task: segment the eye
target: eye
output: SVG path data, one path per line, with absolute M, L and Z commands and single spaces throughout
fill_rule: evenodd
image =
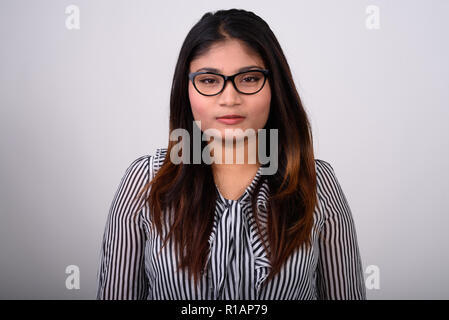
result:
M 199 81 L 202 83 L 207 84 L 211 84 L 215 82 L 217 80 L 212 78 L 211 78 L 208 78 L 204 79 L 200 79 Z
M 260 78 L 256 76 L 248 76 L 242 79 L 245 82 L 254 82 L 259 80 Z

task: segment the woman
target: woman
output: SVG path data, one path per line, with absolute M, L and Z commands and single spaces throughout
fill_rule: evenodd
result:
M 102 244 L 98 274 L 97 299 L 366 299 L 362 267 L 353 218 L 346 199 L 330 164 L 314 158 L 310 124 L 295 87 L 289 67 L 278 41 L 266 22 L 252 12 L 233 9 L 205 14 L 187 35 L 180 52 L 173 80 L 170 105 L 170 130 L 183 129 L 192 136 L 198 123 L 203 133 L 214 132 L 201 141 L 201 149 L 195 148 L 193 138 L 183 142 L 183 148 L 178 149 L 179 141 L 169 140 L 168 148 L 158 148 L 153 155 L 142 156 L 132 162 L 121 181 L 110 208 Z M 262 163 L 258 153 L 256 161 L 249 161 L 254 154 L 248 150 L 255 142 L 277 152 L 278 163 Z M 257 134 L 255 139 L 245 139 L 238 130 L 277 130 L 277 141 Z M 236 153 L 243 150 L 244 163 L 221 161 L 228 150 Z M 192 161 L 207 147 L 212 146 L 210 154 L 217 161 L 210 163 Z M 275 174 L 262 174 L 264 169 L 274 164 L 277 168 Z M 173 158 L 180 150 L 185 162 L 174 163 Z M 231 130 L 234 136 L 225 136 Z

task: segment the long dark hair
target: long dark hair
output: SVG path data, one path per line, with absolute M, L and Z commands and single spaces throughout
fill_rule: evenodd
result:
M 278 129 L 278 169 L 275 175 L 266 176 L 270 192 L 268 204 L 268 244 L 263 243 L 269 255 L 272 268 L 266 282 L 279 272 L 283 264 L 292 252 L 302 246 L 310 247 L 310 236 L 313 225 L 313 213 L 317 202 L 316 177 L 311 127 L 295 86 L 290 69 L 279 43 L 267 23 L 253 12 L 237 9 L 207 12 L 192 28 L 186 37 L 180 51 L 173 78 L 170 103 L 170 131 L 179 128 L 186 129 L 193 138 L 193 116 L 188 95 L 188 76 L 190 64 L 193 59 L 205 53 L 213 44 L 230 38 L 242 41 L 258 53 L 270 71 L 269 82 L 272 96 L 268 120 L 264 129 Z M 197 284 L 205 267 L 209 249 L 208 241 L 212 228 L 217 196 L 213 177 L 211 166 L 205 163 L 195 164 L 191 158 L 189 164 L 173 164 L 169 158 L 172 147 L 179 142 L 169 140 L 165 160 L 155 176 L 138 195 L 140 196 L 152 186 L 144 202 L 149 205 L 150 215 L 158 233 L 162 236 L 167 214 L 172 213 L 169 231 L 164 240 L 164 247 L 170 238 L 174 241 L 179 263 L 178 268 L 187 268 L 189 274 Z M 253 213 L 258 226 L 258 232 L 261 233 L 255 196 L 260 189 L 263 179 L 259 179 L 254 192 L 252 202 Z M 189 149 L 193 150 L 192 138 Z M 202 149 L 206 142 L 202 141 Z

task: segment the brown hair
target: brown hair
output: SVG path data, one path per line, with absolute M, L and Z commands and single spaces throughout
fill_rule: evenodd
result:
M 192 138 L 193 117 L 188 96 L 188 74 L 191 61 L 208 50 L 212 44 L 230 38 L 239 39 L 256 51 L 263 60 L 270 73 L 269 82 L 272 94 L 269 117 L 264 129 L 278 129 L 278 170 L 274 175 L 266 176 L 270 192 L 268 204 L 268 244 L 263 243 L 269 255 L 272 268 L 266 282 L 279 272 L 283 264 L 292 252 L 302 246 L 310 247 L 310 236 L 313 225 L 313 213 L 317 202 L 316 177 L 311 126 L 295 86 L 290 69 L 282 50 L 275 36 L 266 22 L 254 13 L 243 10 L 232 9 L 207 13 L 195 24 L 186 37 L 180 51 L 173 78 L 170 103 L 170 132 L 177 128 L 186 129 Z M 161 236 L 165 219 L 164 212 L 173 212 L 169 233 L 165 236 L 163 248 L 171 237 L 174 241 L 180 268 L 187 268 L 189 274 L 197 283 L 204 269 L 209 250 L 208 241 L 212 228 L 217 196 L 213 177 L 211 166 L 204 163 L 196 164 L 190 158 L 190 164 L 173 164 L 169 158 L 172 147 L 179 142 L 169 140 L 165 160 L 153 179 L 144 187 L 139 196 L 152 187 L 144 202 L 149 205 L 150 214 L 157 231 Z M 259 179 L 253 194 L 252 205 L 254 217 L 260 234 L 262 229 L 257 216 L 256 196 L 264 179 Z M 202 149 L 206 143 L 202 141 Z

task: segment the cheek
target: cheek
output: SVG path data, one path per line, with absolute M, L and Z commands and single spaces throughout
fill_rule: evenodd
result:
M 208 117 L 208 110 L 207 105 L 202 96 L 198 94 L 191 84 L 189 86 L 189 98 L 194 119 L 194 120 L 198 120 L 205 121 Z
M 260 97 L 255 105 L 254 112 L 252 113 L 256 115 L 257 128 L 258 127 L 263 128 L 265 125 L 268 119 L 270 110 L 271 100 L 271 94 L 270 90 L 267 90 L 263 92 L 263 93 Z

